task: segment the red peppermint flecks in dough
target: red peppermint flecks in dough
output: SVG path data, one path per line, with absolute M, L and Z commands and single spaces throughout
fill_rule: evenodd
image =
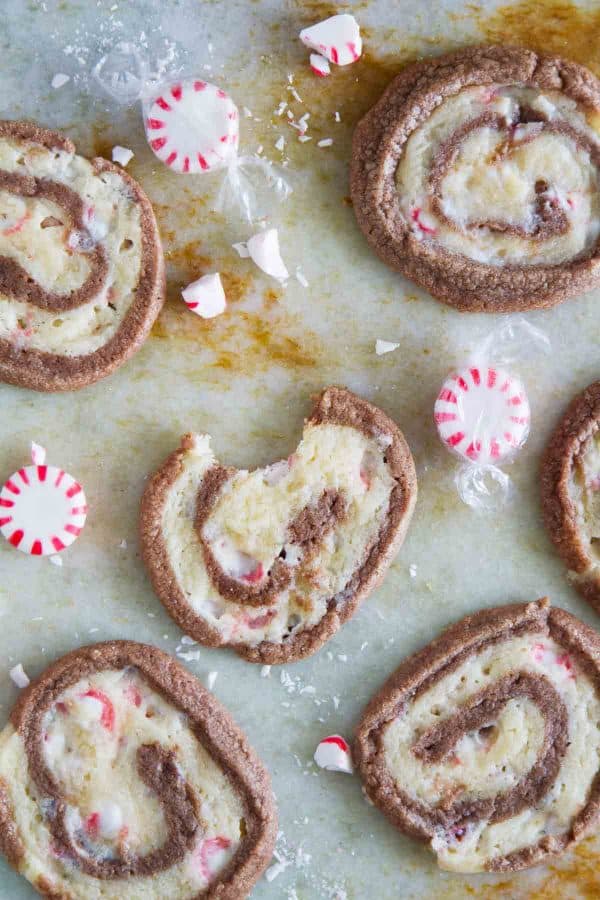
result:
M 88 697 L 98 700 L 102 705 L 101 722 L 102 726 L 111 731 L 114 729 L 115 719 L 115 713 L 113 703 L 105 693 L 95 688 L 91 688 L 81 696 Z

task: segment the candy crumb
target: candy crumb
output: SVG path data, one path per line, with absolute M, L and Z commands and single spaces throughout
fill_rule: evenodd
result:
M 261 676 L 261 677 L 266 678 L 270 677 L 271 669 L 271 665 L 263 665 L 260 672 Z
M 275 148 L 280 151 L 283 151 L 285 146 L 285 140 L 283 136 L 280 136 L 275 143 Z
M 327 77 L 331 72 L 330 64 L 327 58 L 320 54 L 316 53 L 310 53 L 310 69 L 319 77 Z
M 64 73 L 56 73 L 52 79 L 51 84 L 52 89 L 59 89 L 70 81 L 70 76 Z
M 317 146 L 321 148 L 324 148 L 332 146 L 334 142 L 332 138 L 327 138 L 320 140 L 317 142 Z
M 118 145 L 117 145 L 112 148 L 112 160 L 120 165 L 124 167 L 130 162 L 134 155 L 133 151 L 128 148 Z
M 378 356 L 391 352 L 395 350 L 400 346 L 399 343 L 396 343 L 383 340 L 377 339 L 375 345 L 375 351 Z
M 237 252 L 240 258 L 249 258 L 250 254 L 248 250 L 246 242 L 238 242 L 231 245 L 233 249 Z
M 26 688 L 30 684 L 30 680 L 25 671 L 21 663 L 20 663 L 9 670 L 9 675 L 14 684 L 19 688 Z
M 218 671 L 210 671 L 207 676 L 206 682 L 208 690 L 212 690 L 214 686 L 218 676 Z
M 51 555 L 49 558 L 50 564 L 51 562 L 54 566 L 61 567 L 63 566 L 63 561 L 61 557 L 57 555 Z
M 302 271 L 300 267 L 297 267 L 295 275 L 298 282 L 305 288 L 309 287 L 309 283 Z

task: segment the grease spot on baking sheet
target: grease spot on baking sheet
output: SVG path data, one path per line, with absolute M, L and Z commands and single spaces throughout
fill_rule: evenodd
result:
M 467 13 L 451 16 L 456 21 L 462 21 L 467 19 L 478 27 L 488 41 L 500 43 L 510 42 L 528 47 L 546 54 L 555 54 L 570 58 L 587 66 L 600 76 L 600 9 L 586 9 L 564 0 L 523 0 L 517 3 L 501 5 L 492 12 L 486 11 L 483 5 L 469 4 Z

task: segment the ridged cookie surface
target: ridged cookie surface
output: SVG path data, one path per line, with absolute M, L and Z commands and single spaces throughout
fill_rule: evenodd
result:
M 594 382 L 573 400 L 556 428 L 544 454 L 541 471 L 543 512 L 548 533 L 568 567 L 570 579 L 586 599 L 600 612 L 600 382 Z
M 464 311 L 509 311 L 548 306 L 600 284 L 600 82 L 583 66 L 555 57 L 544 57 L 526 49 L 492 46 L 473 48 L 412 65 L 401 72 L 358 126 L 354 136 L 351 178 L 353 205 L 359 224 L 373 249 L 385 262 L 426 288 L 432 295 Z
M 277 823 L 269 777 L 228 713 L 180 664 L 154 647 L 117 640 L 84 648 L 59 659 L 24 691 L 0 737 L 0 846 L 13 866 L 43 895 L 64 900 L 190 900 L 246 897 L 271 857 Z
M 252 662 L 276 663 L 304 657 L 317 650 L 353 613 L 361 600 L 377 585 L 404 538 L 416 499 L 416 475 L 410 451 L 398 427 L 382 411 L 343 388 L 328 388 L 322 393 L 304 429 L 302 441 L 288 459 L 251 472 L 224 467 L 213 457 L 208 436 L 188 435 L 148 483 L 142 504 L 141 519 L 142 550 L 157 594 L 176 621 L 193 638 L 211 646 L 230 646 Z
M 542 600 L 535 603 L 507 606 L 476 613 L 455 624 L 424 649 L 405 660 L 367 707 L 355 737 L 355 758 L 369 796 L 400 830 L 429 844 L 441 868 L 459 872 L 506 871 L 529 867 L 561 853 L 600 822 L 600 635 L 564 611 Z
M 88 160 L 76 154 L 74 145 L 67 137 L 27 122 L 0 121 L 0 380 L 42 391 L 71 390 L 85 386 L 111 373 L 142 345 L 164 300 L 164 267 L 162 250 L 152 207 L 138 184 L 119 167 L 101 158 Z

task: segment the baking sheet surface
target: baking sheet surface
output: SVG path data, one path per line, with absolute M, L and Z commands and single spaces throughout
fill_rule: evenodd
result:
M 510 507 L 482 519 L 462 505 L 453 486 L 455 463 L 437 441 L 430 415 L 442 377 L 498 322 L 494 317 L 458 315 L 387 269 L 371 255 L 354 221 L 348 198 L 347 169 L 352 128 L 397 69 L 409 60 L 484 39 L 524 44 L 576 58 L 600 73 L 600 6 L 529 0 L 511 5 L 380 0 L 332 5 L 317 2 L 100 0 L 96 2 L 2 2 L 1 115 L 32 118 L 67 132 L 83 153 L 109 155 L 113 144 L 126 145 L 136 153 L 127 170 L 142 183 L 157 211 L 168 265 L 169 299 L 144 349 L 113 377 L 74 395 L 45 396 L 0 385 L 0 475 L 3 479 L 26 460 L 31 439 L 48 447 L 49 457 L 83 481 L 91 509 L 86 530 L 58 568 L 0 545 L 0 714 L 4 722 L 17 694 L 7 672 L 18 661 L 34 676 L 52 659 L 75 646 L 108 638 L 137 638 L 176 654 L 181 635 L 154 596 L 141 564 L 136 533 L 138 504 L 145 480 L 188 430 L 211 432 L 216 452 L 225 463 L 251 468 L 286 456 L 296 446 L 312 394 L 328 383 L 341 383 L 376 402 L 401 425 L 418 467 L 420 499 L 409 535 L 384 583 L 334 639 L 311 660 L 272 670 L 269 677 L 227 652 L 204 649 L 184 663 L 202 679 L 217 671 L 214 691 L 243 727 L 271 771 L 280 811 L 279 875 L 255 888 L 259 900 L 331 898 L 590 898 L 600 896 L 599 844 L 588 840 L 560 864 L 520 875 L 463 878 L 439 872 L 428 852 L 397 833 L 363 798 L 358 779 L 318 771 L 310 761 L 319 738 L 336 731 L 349 737 L 368 698 L 404 656 L 430 640 L 443 626 L 478 608 L 545 595 L 598 628 L 599 620 L 570 587 L 541 525 L 537 469 L 541 450 L 568 399 L 598 376 L 599 291 L 527 318 L 551 338 L 551 355 L 525 357 L 518 368 L 529 390 L 533 413 L 532 437 L 510 470 L 516 492 Z M 89 74 L 100 56 L 119 40 L 130 40 L 168 67 L 205 73 L 252 113 L 242 119 L 242 147 L 285 165 L 294 194 L 271 212 L 292 277 L 285 290 L 236 255 L 230 244 L 248 238 L 249 227 L 212 211 L 219 176 L 177 177 L 159 164 L 146 146 L 139 109 L 112 105 Z M 354 11 L 363 28 L 366 52 L 362 61 L 319 81 L 311 75 L 297 33 L 304 24 L 345 9 Z M 207 323 L 185 311 L 179 288 L 206 271 L 221 270 L 230 303 L 226 315 Z M 17 900 L 35 896 L 27 884 L 0 862 L 0 899 Z M 298 117 L 308 111 L 311 141 L 299 144 L 296 133 L 275 111 L 284 100 Z M 373 349 L 377 337 L 400 343 L 396 352 L 378 358 Z M 57 91 L 50 86 L 53 75 L 64 72 L 71 80 Z M 298 266 L 310 285 L 304 288 L 294 276 Z M 281 134 L 286 142 L 283 154 L 273 146 Z M 334 145 L 319 149 L 318 140 L 331 137 Z

